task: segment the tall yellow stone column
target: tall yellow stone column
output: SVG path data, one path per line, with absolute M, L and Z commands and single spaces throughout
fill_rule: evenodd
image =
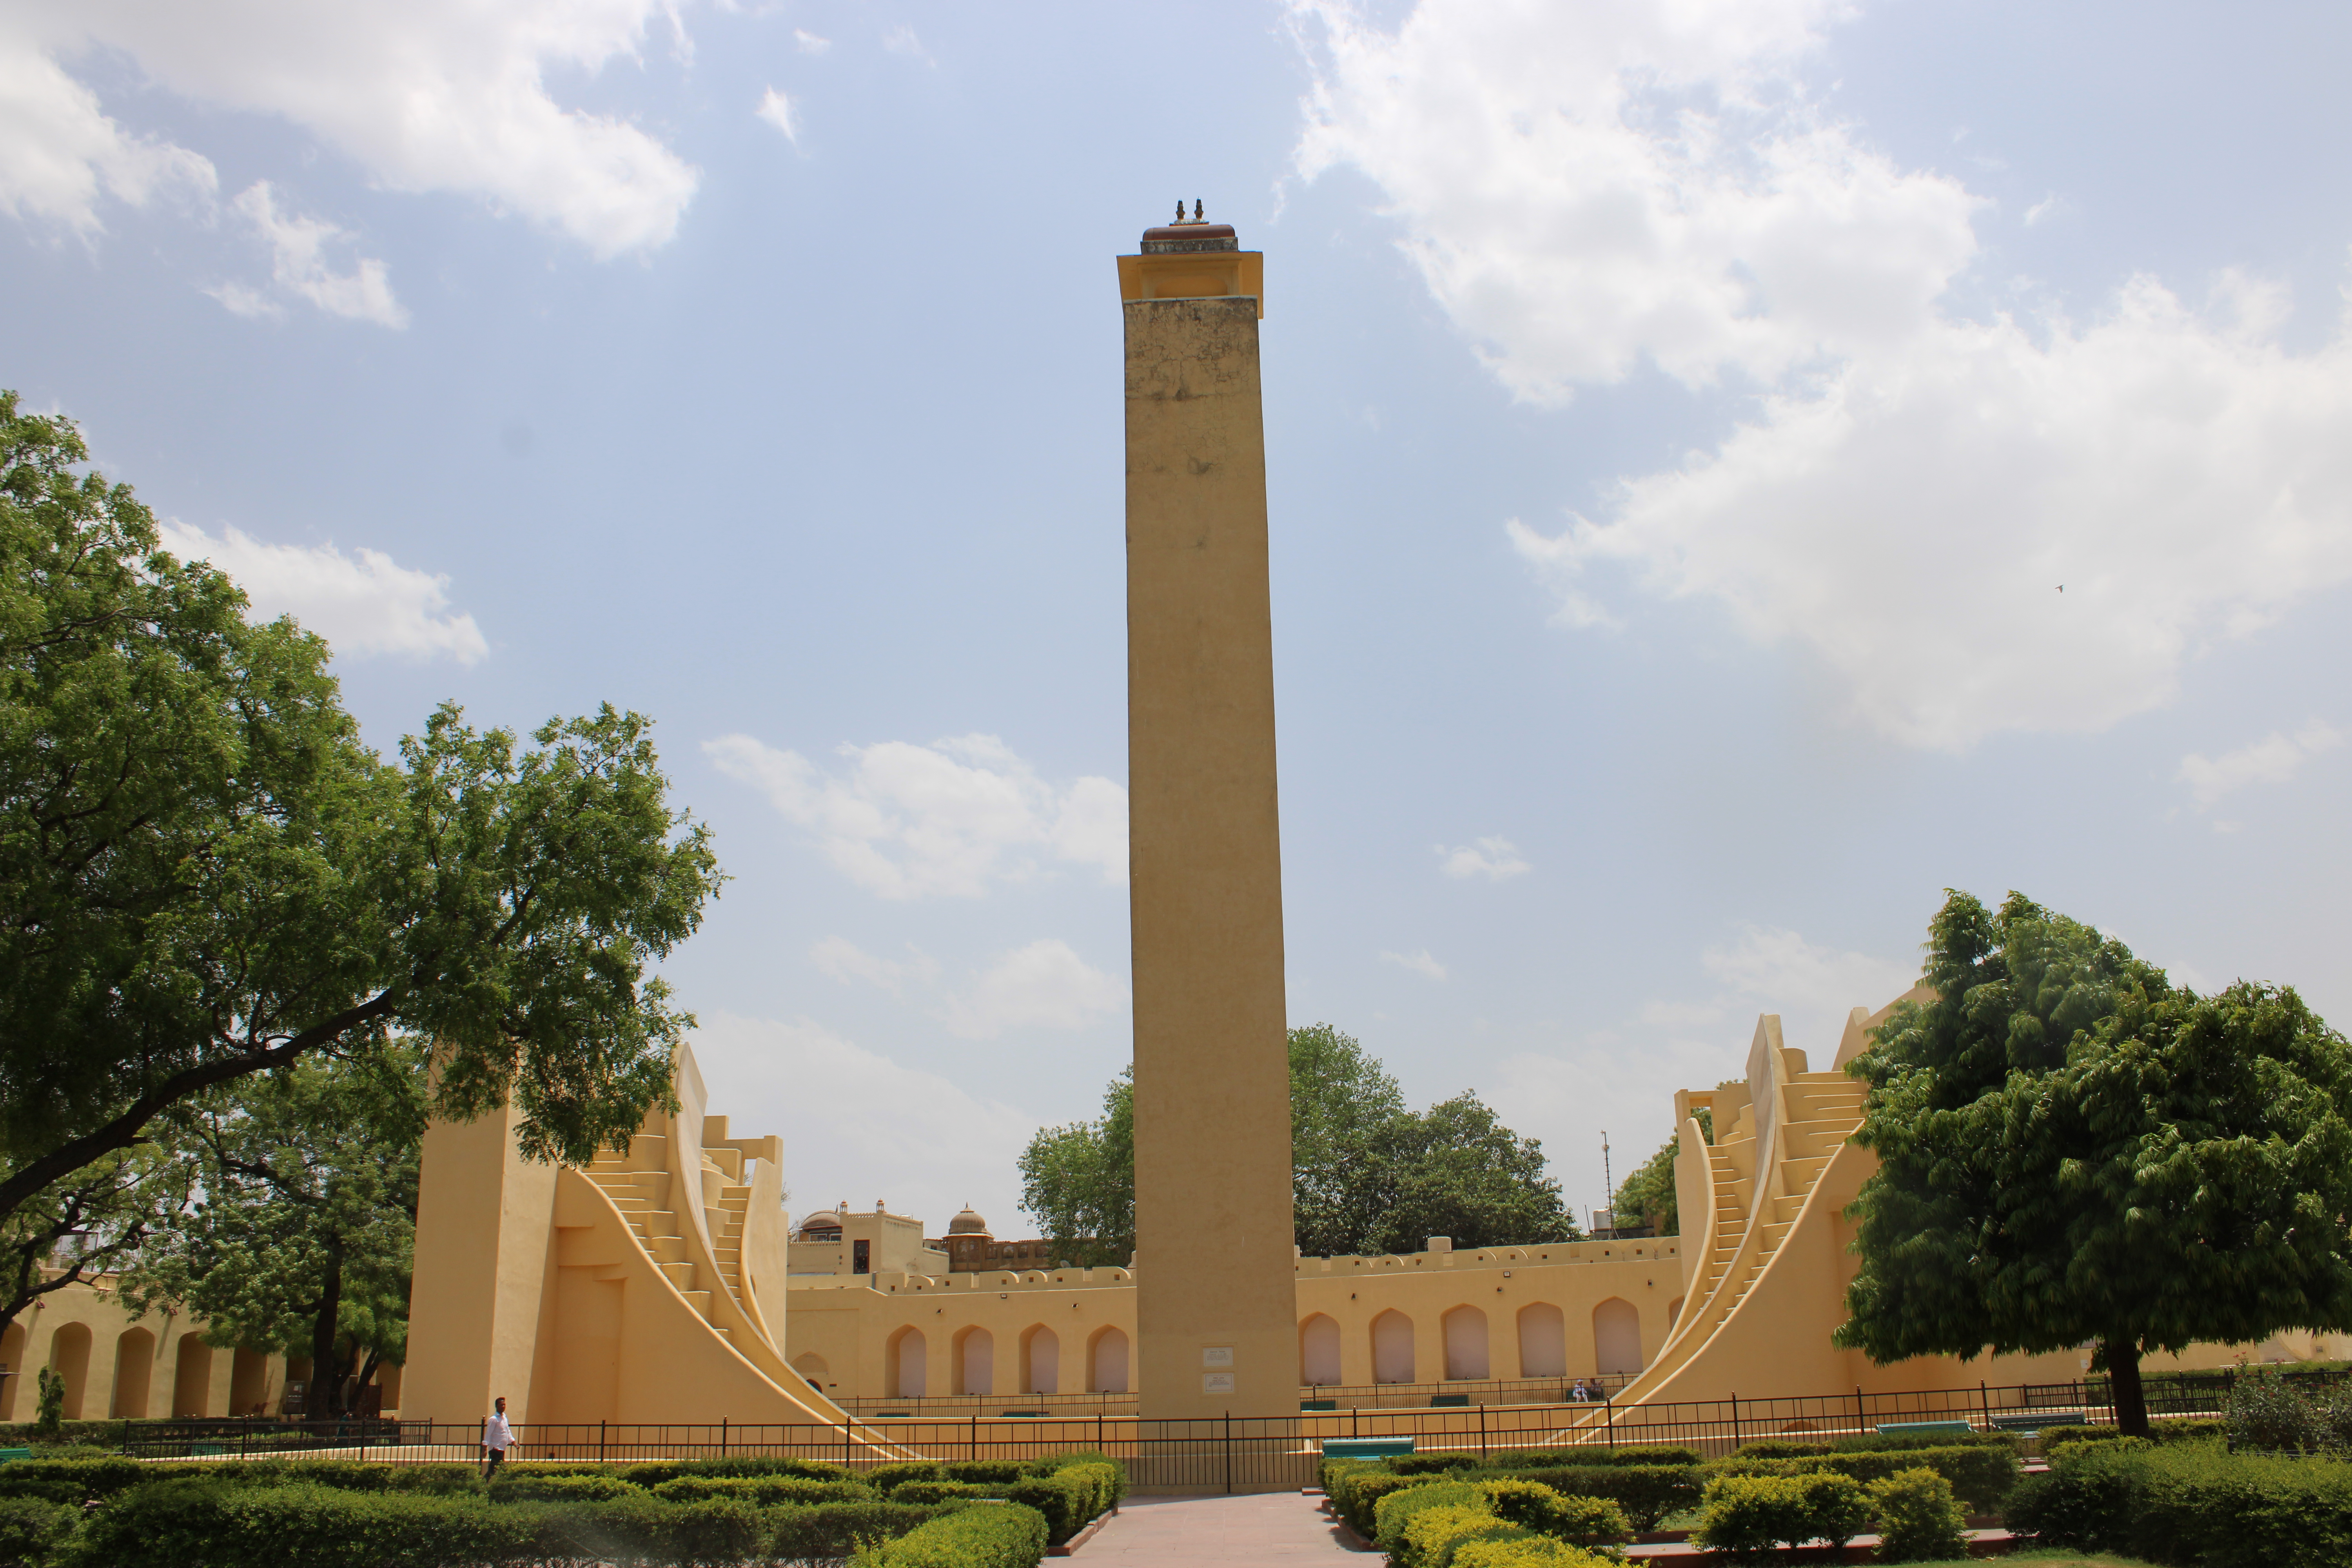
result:
M 1264 443 L 1259 369 L 1262 256 L 1240 251 L 1230 226 L 1194 222 L 1146 232 L 1139 255 L 1118 258 L 1125 321 L 1130 831 L 1136 1113 L 1138 1380 L 1145 1418 L 1296 1415 L 1297 1381 L 1288 1094 Z

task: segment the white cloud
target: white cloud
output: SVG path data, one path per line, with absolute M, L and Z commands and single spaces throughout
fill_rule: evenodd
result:
M 737 1135 L 778 1134 L 783 1141 L 783 1165 L 795 1215 L 849 1202 L 854 1209 L 886 1200 L 893 1211 L 922 1217 L 934 1237 L 966 1203 L 980 1208 L 1003 1236 L 1019 1227 L 1017 1158 L 1045 1118 L 972 1091 L 941 1075 L 904 1065 L 804 1018 L 786 1022 L 708 1011 L 691 1043 L 709 1090 L 711 1113 L 729 1115 Z
M 383 261 L 360 256 L 349 272 L 334 272 L 325 257 L 329 246 L 352 237 L 333 223 L 279 211 L 270 183 L 264 181 L 248 187 L 231 202 L 232 208 L 246 218 L 272 249 L 272 280 L 280 288 L 330 313 L 396 329 L 404 328 L 409 318 L 392 292 Z M 231 283 L 214 292 L 229 310 L 241 315 L 269 313 L 267 300 L 254 291 Z
M 931 59 L 911 25 L 901 23 L 893 26 L 884 35 L 882 42 L 886 51 L 929 62 Z
M 1435 851 L 1444 858 L 1442 868 L 1446 876 L 1459 879 L 1481 875 L 1495 882 L 1527 873 L 1531 868 L 1510 841 L 1498 836 L 1476 838 L 1472 845 L 1449 849 L 1442 845 Z
M 1084 776 L 1064 789 L 1049 784 L 995 736 L 974 734 L 919 745 L 900 742 L 838 749 L 850 764 L 844 774 L 829 774 L 799 754 L 738 734 L 705 742 L 704 752 L 722 773 L 761 788 L 789 821 L 809 831 L 835 867 L 859 885 L 886 898 L 979 897 L 994 882 L 1034 879 L 1054 860 L 1097 867 L 1106 883 L 1124 884 L 1127 871 L 1127 802 L 1125 790 L 1108 779 Z
M 1424 949 L 1410 954 L 1382 950 L 1379 955 L 1381 962 L 1421 974 L 1433 981 L 1443 982 L 1448 978 L 1448 970 L 1428 952 Z
M 1902 994 L 1917 981 L 1918 965 L 1820 946 L 1786 929 L 1745 925 L 1732 946 L 1708 948 L 1700 959 L 1706 973 L 1732 999 L 1781 1016 L 1785 1044 L 1806 1049 L 1811 1060 L 1825 1068 L 1832 1058 L 1852 1008 L 1860 1005 L 1874 1011 Z
M 450 613 L 446 577 L 400 565 L 385 553 L 363 547 L 350 556 L 331 543 L 305 546 L 265 543 L 232 527 L 217 537 L 185 522 L 165 521 L 158 525 L 164 549 L 184 560 L 205 560 L 230 575 L 248 595 L 255 615 L 267 618 L 287 613 L 328 638 L 338 654 L 396 654 L 423 658 L 446 657 L 467 665 L 487 657 L 488 647 L 471 614 Z
M 560 230 L 601 258 L 656 247 L 669 239 L 697 187 L 698 173 L 652 134 L 619 117 L 562 108 L 547 89 L 549 73 L 588 72 L 636 58 L 649 20 L 677 16 L 668 0 L 519 0 L 488 7 L 464 0 L 411 0 L 400 5 L 315 5 L 307 0 L 228 0 L 196 7 L 169 0 L 120 0 L 104 5 L 19 6 L 0 30 L 0 91 L 16 135 L 1 135 L 0 176 L 85 228 L 98 185 L 122 196 L 174 171 L 184 179 L 211 169 L 198 154 L 126 138 L 98 112 L 97 100 L 58 67 L 95 47 L 121 51 L 155 83 L 198 103 L 285 119 L 363 167 L 377 183 L 398 191 L 466 194 Z
M 1804 649 L 1843 681 L 1855 716 L 1905 743 L 1956 751 L 2000 730 L 2093 731 L 2169 700 L 2183 665 L 2216 640 L 2247 635 L 2352 572 L 2352 335 L 2300 354 L 2280 346 L 2281 295 L 2231 275 L 2198 311 L 2151 279 L 2133 279 L 2093 322 L 1957 315 L 1948 287 L 1975 260 L 1977 197 L 1948 177 L 1899 168 L 1813 105 L 1802 71 L 1825 26 L 1846 11 L 1833 0 L 1720 0 L 1525 8 L 1423 0 L 1391 34 L 1335 3 L 1303 7 L 1321 22 L 1317 85 L 1297 159 L 1306 174 L 1347 163 L 1377 181 L 1431 291 L 1507 387 L 1538 405 L 1623 379 L 1645 361 L 1694 386 L 1729 377 L 1761 393 L 1754 412 L 1718 448 L 1618 486 L 1605 514 L 1550 537 L 1514 521 L 1509 532 L 1575 624 L 1609 625 L 1595 571 L 1613 567 L 1650 592 L 1716 602 L 1753 641 Z
M 1127 1005 L 1127 988 L 1114 977 L 1088 964 L 1060 939 L 1042 939 L 999 956 L 982 972 L 970 989 L 950 998 L 942 1016 L 951 1033 L 964 1038 L 991 1039 L 1009 1029 L 1030 1027 L 1074 1029 L 1121 1012 Z
M 2023 225 L 2032 228 L 2049 217 L 2065 215 L 2073 210 L 2073 204 L 2055 193 L 2052 193 L 2028 209 L 2023 216 Z
M 2315 718 L 2292 736 L 2275 731 L 2261 741 L 2210 759 L 2200 752 L 2183 756 L 2177 777 L 2189 786 L 2199 811 L 2205 811 L 2230 794 L 2252 783 L 2283 784 L 2292 780 L 2308 757 L 2343 746 L 2345 734 Z M 2221 831 L 2236 831 L 2242 823 L 2216 824 Z
M 903 995 L 908 989 L 927 989 L 938 983 L 939 964 L 909 943 L 910 960 L 890 961 L 869 954 L 842 937 L 830 936 L 814 945 L 809 955 L 822 972 L 843 984 L 861 983 Z
M 0 207 L 14 216 L 45 218 L 89 237 L 102 227 L 97 207 L 101 192 L 135 208 L 175 187 L 206 199 L 217 189 L 217 174 L 208 159 L 180 146 L 131 134 L 104 113 L 95 94 L 0 19 Z
M 756 117 L 771 124 L 797 147 L 798 131 L 793 106 L 787 96 L 772 87 L 768 87 L 754 111 Z
M 824 54 L 832 47 L 831 40 L 810 33 L 803 29 L 795 28 L 793 35 L 797 47 L 802 53 L 816 56 Z

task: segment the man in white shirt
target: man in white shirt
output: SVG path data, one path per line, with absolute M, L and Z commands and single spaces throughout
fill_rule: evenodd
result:
M 483 1476 L 487 1481 L 503 1460 L 506 1451 L 515 1441 L 506 1415 L 507 1400 L 502 1396 L 496 1399 L 494 1412 L 487 1420 L 482 1439 L 482 1447 L 487 1457 Z

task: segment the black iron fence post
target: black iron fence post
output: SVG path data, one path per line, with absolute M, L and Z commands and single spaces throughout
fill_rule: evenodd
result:
M 1734 1392 L 1730 1396 L 1731 1419 L 1733 1444 L 1735 1453 L 1741 1445 L 1741 1436 L 1738 1396 Z
M 1604 1424 L 1606 1431 L 1606 1444 L 1609 1449 L 1613 1452 L 1615 1446 L 1614 1438 L 1613 1392 L 1604 1387 Z
M 1856 1436 L 1862 1436 L 1867 1430 L 1867 1421 L 1864 1393 L 1858 1384 L 1855 1390 L 1856 1422 Z
M 971 1418 L 968 1447 L 968 1459 L 977 1460 L 977 1430 L 979 1423 L 979 1417 L 976 1411 Z
M 1228 1496 L 1233 1493 L 1233 1445 L 1231 1415 L 1228 1411 L 1223 1414 L 1224 1490 Z
M 723 1457 L 728 1451 L 729 1418 L 722 1417 L 721 1431 L 720 1453 Z

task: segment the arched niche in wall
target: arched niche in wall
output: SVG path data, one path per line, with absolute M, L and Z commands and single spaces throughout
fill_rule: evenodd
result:
M 84 1419 L 83 1402 L 92 1343 L 92 1331 L 84 1323 L 68 1323 L 59 1328 L 52 1336 L 48 1364 L 64 1382 L 63 1419 L 76 1420 Z
M 1565 1377 L 1568 1370 L 1564 1312 L 1559 1306 L 1539 1301 L 1521 1308 L 1517 1315 L 1520 1373 L 1523 1377 Z
M 1300 1326 L 1300 1381 L 1303 1385 L 1336 1385 L 1341 1383 L 1341 1333 L 1336 1320 L 1320 1312 L 1310 1315 Z
M 813 1352 L 805 1352 L 792 1361 L 793 1369 L 814 1387 L 823 1390 L 829 1376 L 829 1365 L 824 1357 Z
M 927 1396 L 928 1365 L 927 1342 L 921 1330 L 908 1326 L 897 1331 L 885 1348 L 886 1395 L 892 1398 L 911 1399 Z
M 1640 1322 L 1637 1310 L 1625 1299 L 1612 1297 L 1595 1306 L 1592 1315 L 1597 1369 L 1602 1375 L 1639 1373 L 1643 1364 Z
M 1415 1381 L 1415 1359 L 1412 1320 L 1392 1308 L 1375 1316 L 1370 1327 L 1374 1383 L 1410 1383 Z
M 1020 1342 L 1020 1366 L 1021 1392 L 1027 1394 L 1058 1394 L 1060 1347 L 1057 1333 L 1049 1327 L 1039 1323 L 1024 1331 Z
M 121 1333 L 116 1341 L 115 1369 L 109 1415 L 110 1418 L 144 1419 L 148 1413 L 148 1403 L 156 1352 L 156 1335 L 143 1327 L 134 1327 Z
M 1115 1326 L 1107 1326 L 1094 1332 L 1088 1346 L 1088 1392 L 1126 1393 L 1130 1391 L 1129 1372 L 1129 1340 L 1124 1331 Z
M 174 1353 L 173 1390 L 171 1415 L 182 1418 L 201 1418 L 206 1416 L 213 1362 L 213 1349 L 196 1331 L 184 1331 L 177 1338 Z
M 993 1394 L 994 1348 L 992 1332 L 984 1327 L 972 1326 L 961 1331 L 953 1341 L 952 1372 L 953 1392 L 959 1394 L 986 1396 Z
M 1446 1311 L 1443 1318 L 1445 1366 L 1444 1375 L 1449 1381 L 1486 1379 L 1489 1375 L 1488 1321 L 1481 1309 L 1463 1304 Z

